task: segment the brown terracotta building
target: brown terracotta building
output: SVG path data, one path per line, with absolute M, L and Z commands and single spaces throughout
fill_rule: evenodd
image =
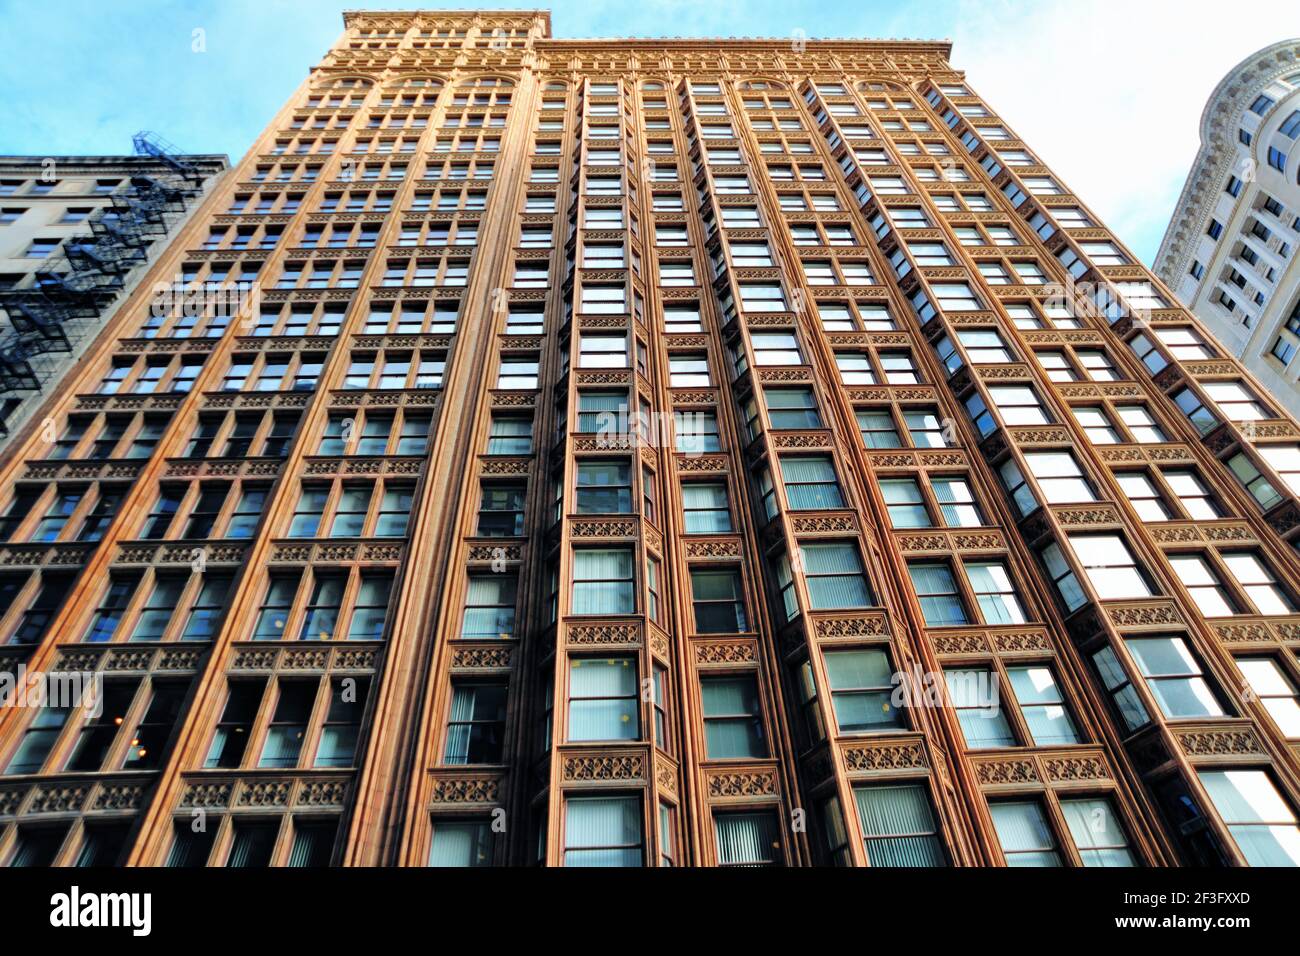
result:
M 1300 509 L 1300 431 L 949 63 L 949 44 L 910 40 L 552 40 L 547 12 L 348 13 L 345 33 L 201 209 L 0 463 L 0 671 L 99 675 L 98 705 L 8 707 L 0 724 L 0 864 L 267 865 L 1230 865 L 1299 863 Z

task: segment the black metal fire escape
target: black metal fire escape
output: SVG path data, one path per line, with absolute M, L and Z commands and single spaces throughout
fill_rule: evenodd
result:
M 58 364 L 40 361 L 40 356 L 70 351 L 126 286 L 129 272 L 147 260 L 151 245 L 166 234 L 201 192 L 207 173 L 187 162 L 173 146 L 151 132 L 140 132 L 132 139 L 136 155 L 153 157 L 161 168 L 155 175 L 136 175 L 110 195 L 108 204 L 96 210 L 88 219 L 90 235 L 73 237 L 35 273 L 32 285 L 0 291 L 0 308 L 9 321 L 0 320 L 0 395 L 18 391 L 40 391 Z M 0 435 L 8 434 L 5 423 L 0 420 Z

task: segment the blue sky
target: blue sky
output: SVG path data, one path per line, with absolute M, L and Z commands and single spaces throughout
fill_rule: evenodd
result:
M 548 3 L 556 37 L 671 36 L 833 36 L 951 38 L 954 64 L 1044 159 L 1148 262 L 1154 254 L 1197 147 L 1199 116 L 1212 89 L 1232 66 L 1262 46 L 1300 34 L 1300 5 L 1291 0 L 1254 0 L 1239 12 L 1217 0 L 860 0 L 814 3 L 801 0 L 577 0 Z M 227 153 L 237 161 L 322 52 L 341 34 L 343 8 L 463 8 L 474 4 L 303 0 L 59 0 L 56 8 L 29 0 L 0 0 L 0 89 L 7 91 L 0 153 L 45 155 L 129 152 L 132 133 L 150 128 L 187 151 Z M 206 52 L 192 50 L 195 29 L 203 30 Z

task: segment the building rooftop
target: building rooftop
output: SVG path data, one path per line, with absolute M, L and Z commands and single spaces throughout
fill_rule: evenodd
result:
M 551 33 L 551 14 L 549 10 L 535 9 L 487 9 L 431 10 L 410 9 L 406 10 L 351 10 L 343 13 L 345 26 L 350 27 L 359 19 L 372 20 L 389 17 L 406 18 L 421 16 L 433 19 L 453 19 L 461 17 L 541 18 L 544 24 L 544 39 L 549 44 L 614 43 L 661 46 L 665 44 L 776 44 L 783 45 L 791 43 L 791 36 L 735 37 L 650 36 L 646 37 L 554 37 Z M 879 48 L 910 47 L 940 53 L 946 58 L 951 54 L 952 44 L 950 39 L 841 37 L 800 37 L 799 41 L 818 44 L 865 45 Z

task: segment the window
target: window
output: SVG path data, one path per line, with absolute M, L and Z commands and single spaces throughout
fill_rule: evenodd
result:
M 727 533 L 733 531 L 726 486 L 721 483 L 692 483 L 683 483 L 681 489 L 685 523 L 684 531 L 688 534 L 704 534 Z
M 578 432 L 595 433 L 615 430 L 615 425 L 628 414 L 628 400 L 625 392 L 603 392 L 581 391 L 578 396 Z
M 1207 395 L 1230 421 L 1247 421 L 1264 419 L 1272 417 L 1272 412 L 1264 406 L 1250 390 L 1238 382 L 1206 382 L 1201 385 Z
M 1008 676 L 1022 715 L 1029 729 L 1033 744 L 1039 746 L 1049 746 L 1078 743 L 1078 735 L 1050 668 L 1039 665 L 1008 667 Z
M 986 624 L 991 625 L 1022 624 L 1026 619 L 1005 563 L 998 561 L 979 561 L 965 563 L 965 571 Z
M 212 827 L 196 832 L 192 830 L 190 820 L 176 820 L 173 825 L 173 841 L 165 865 L 170 868 L 192 868 L 205 866 L 217 833 L 217 827 Z
M 803 363 L 803 359 L 798 347 L 795 336 L 791 333 L 751 333 L 750 340 L 754 352 L 755 364 L 761 366 L 798 365 Z
M 948 669 L 944 672 L 946 687 L 959 721 L 967 747 L 973 750 L 1017 746 L 1017 741 L 1001 708 L 998 675 L 986 667 L 964 669 Z
M 887 410 L 860 409 L 855 414 L 865 447 L 877 449 L 903 447 L 892 416 Z
M 576 484 L 576 509 L 579 514 L 603 514 L 630 513 L 632 509 L 632 497 L 630 467 L 627 462 L 581 461 L 577 464 Z
M 352 611 L 351 619 L 347 636 L 347 640 L 368 640 L 375 641 L 382 640 L 393 575 L 389 572 L 361 573 L 359 587 Z
M 959 330 L 957 334 L 973 365 L 1007 363 L 1014 360 L 998 332 L 994 330 Z
M 580 348 L 578 359 L 578 368 L 626 368 L 628 364 L 627 338 L 623 335 L 591 334 L 583 334 L 579 336 Z
M 1128 846 L 1126 835 L 1110 800 L 1103 798 L 1074 798 L 1060 800 L 1061 809 L 1076 849 L 1085 867 L 1130 867 L 1136 865 L 1134 857 Z
M 1246 594 L 1260 614 L 1291 614 L 1295 608 L 1290 596 L 1280 587 L 1275 576 L 1265 562 L 1254 552 L 1224 552 L 1222 558 L 1230 573 Z
M 215 637 L 217 626 L 226 610 L 226 600 L 233 577 L 227 573 L 208 572 L 202 576 L 202 583 L 191 605 L 180 637 L 182 641 L 199 640 L 210 640 Z
M 1291 739 L 1300 738 L 1300 704 L 1294 683 L 1275 659 L 1268 657 L 1238 658 L 1237 665 L 1245 679 L 1248 687 L 1272 718 L 1284 736 Z
M 838 729 L 843 735 L 894 729 L 907 729 L 907 724 L 901 709 L 894 706 L 892 700 L 896 681 L 888 656 L 882 649 L 826 652 L 824 656 L 831 692 L 831 700 Z
M 1077 558 L 1084 569 L 1096 593 L 1104 600 L 1114 600 L 1152 596 L 1152 592 L 1144 574 L 1138 567 L 1123 537 L 1115 534 L 1081 535 L 1071 533 L 1069 540 Z
M 718 862 L 719 867 L 739 866 L 757 867 L 782 865 L 779 825 L 775 814 L 768 812 L 754 812 L 740 813 L 716 813 L 714 820 Z
M 969 483 L 965 478 L 947 477 L 936 477 L 931 480 L 931 486 L 938 501 L 945 525 L 949 527 L 978 527 L 984 525 L 984 519 L 974 498 Z
M 443 763 L 449 765 L 500 763 L 503 748 L 507 689 L 505 684 L 462 684 L 454 686 Z
M 696 632 L 700 634 L 725 633 L 740 633 L 747 630 L 744 595 L 740 575 L 736 570 L 713 571 L 691 570 L 692 598 Z
M 826 510 L 846 507 L 839 487 L 832 459 L 828 456 L 787 456 L 779 459 L 786 495 L 791 510 Z
M 891 526 L 895 528 L 917 528 L 932 527 L 933 523 L 917 481 L 909 478 L 901 479 L 883 479 L 878 482 L 886 504 Z
M 334 511 L 329 537 L 361 537 L 364 530 L 374 488 L 372 484 L 344 484 Z
M 328 700 L 314 762 L 315 767 L 352 767 L 356 762 L 356 752 L 362 716 L 369 691 L 369 680 L 354 681 L 350 678 L 335 678 L 329 682 Z
M 19 744 L 4 771 L 8 775 L 39 773 L 62 731 L 71 712 L 70 708 L 47 705 L 38 709 L 23 735 Z
M 691 354 L 674 353 L 669 356 L 670 387 L 676 388 L 709 386 L 711 382 L 708 367 L 707 357 L 703 354 Z
M 167 576 L 160 576 L 156 579 L 150 596 L 141 610 L 129 639 L 134 642 L 141 641 L 161 641 L 179 602 L 187 581 L 185 577 Z
M 1242 855 L 1250 866 L 1300 866 L 1300 828 L 1297 824 L 1296 816 L 1266 772 L 1258 770 L 1199 770 L 1198 775 L 1220 817 L 1227 826 Z
M 942 867 L 946 865 L 945 855 L 929 800 L 924 787 L 918 783 L 892 786 L 858 786 L 853 789 L 868 861 L 872 867 Z
M 482 487 L 478 521 L 477 534 L 482 537 L 508 537 L 521 536 L 524 531 L 524 513 L 525 485 L 486 485 Z
M 1227 459 L 1226 464 L 1233 473 L 1259 503 L 1261 507 L 1267 510 L 1280 502 L 1282 497 L 1273 486 L 1259 471 L 1247 455 L 1242 451 Z
M 437 820 L 434 824 L 428 866 L 433 867 L 481 867 L 491 865 L 491 826 L 488 822 L 448 821 Z
M 577 615 L 608 615 L 631 614 L 635 612 L 633 577 L 633 557 L 630 549 L 579 549 L 574 551 L 574 580 L 572 593 L 573 613 Z
M 1168 559 L 1176 575 L 1186 588 L 1202 613 L 1207 617 L 1230 616 L 1238 612 L 1236 606 L 1219 577 L 1211 567 L 1204 556 L 1197 554 L 1171 554 Z
M 914 447 L 921 448 L 940 448 L 948 446 L 946 420 L 940 419 L 937 410 L 904 410 L 903 417 Z
M 1072 413 L 1076 420 L 1083 428 L 1090 442 L 1094 444 L 1115 444 L 1121 440 L 1119 433 L 1103 409 L 1096 407 L 1076 407 L 1071 409 Z
M 639 702 L 636 664 L 633 658 L 615 657 L 611 658 L 579 658 L 570 660 L 568 740 L 573 742 L 613 740 L 634 740 L 639 738 Z
M 1049 825 L 1040 804 L 1035 801 L 1019 802 L 996 802 L 990 804 L 990 810 L 1006 863 L 1010 867 L 1059 867 L 1063 865 L 1052 830 Z
M 1134 440 L 1140 443 L 1158 443 L 1167 441 L 1167 437 L 1145 406 L 1137 405 L 1135 406 L 1117 406 L 1116 411 L 1121 419 L 1128 428 Z
M 643 865 L 643 844 L 640 797 L 571 797 L 566 800 L 564 865 L 578 867 L 639 867 Z
M 873 605 L 873 598 L 857 548 L 853 543 L 805 543 L 800 545 L 802 566 L 813 610 L 865 607 Z
M 713 412 L 674 412 L 675 451 L 689 453 L 715 452 L 720 450 L 717 418 Z
M 515 628 L 516 578 L 505 574 L 471 574 L 468 581 L 461 635 L 465 639 L 508 639 L 513 637 Z
M 1170 520 L 1173 516 L 1171 509 L 1146 472 L 1117 472 L 1115 477 L 1126 498 L 1136 511 L 1141 519 L 1146 522 L 1158 522 Z
M 1127 638 L 1125 642 L 1152 694 L 1164 715 L 1172 719 L 1183 718 L 1224 716 L 1224 711 L 1202 674 L 1202 669 L 1182 637 Z
M 495 388 L 504 390 L 517 389 L 536 389 L 538 385 L 538 375 L 539 365 L 536 360 L 502 359 Z
M 252 640 L 280 640 L 285 638 L 285 629 L 299 585 L 299 577 L 295 575 L 273 575 L 262 603 L 254 629 Z
M 1049 424 L 1051 420 L 1033 388 L 1026 386 L 990 386 L 989 392 L 1005 423 L 1012 426 Z
M 913 587 L 920 602 L 926 625 L 932 627 L 960 626 L 970 623 L 950 567 L 943 563 L 909 563 L 909 573 Z
M 754 676 L 728 676 L 724 677 L 702 677 L 700 681 L 703 703 L 703 712 L 706 735 L 706 756 L 708 760 L 731 759 L 760 759 L 769 756 L 764 736 L 757 685 Z
M 532 419 L 493 415 L 487 447 L 487 454 L 520 456 L 532 454 Z
M 740 289 L 742 309 L 748 312 L 779 312 L 786 311 L 788 307 L 780 283 L 740 283 Z
M 1030 452 L 1025 455 L 1026 462 L 1047 502 L 1054 504 L 1088 502 L 1095 501 L 1096 497 L 1091 484 L 1083 474 L 1074 456 L 1069 452 Z
M 846 385 L 870 385 L 876 383 L 876 377 L 869 358 L 865 353 L 855 352 L 835 352 L 835 359 L 842 381 Z
M 264 768 L 297 768 L 301 746 L 306 734 L 318 687 L 315 681 L 291 680 L 281 679 L 278 683 L 278 697 L 267 732 L 258 766 Z

